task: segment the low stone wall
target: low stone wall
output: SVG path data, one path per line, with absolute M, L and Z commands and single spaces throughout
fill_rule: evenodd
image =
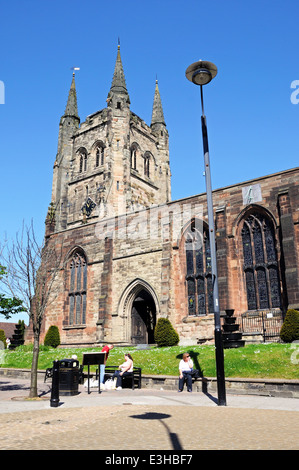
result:
M 30 372 L 32 372 L 28 369 L 7 368 L 0 368 L 0 378 L 3 376 L 7 376 L 7 377 L 23 379 L 28 380 L 30 379 Z M 38 370 L 37 377 L 38 382 L 40 380 L 44 381 L 45 374 L 45 370 Z
M 230 378 L 225 378 L 226 390 L 226 394 L 269 396 L 291 398 L 299 398 L 299 380 L 272 379 Z M 142 375 L 142 388 L 170 390 L 178 390 L 178 376 L 148 375 Z M 196 379 L 193 385 L 193 392 L 201 392 L 213 395 L 217 394 L 217 383 L 216 378 L 204 377 L 205 378 Z M 30 370 L 26 369 L 18 369 L 0 368 L 0 378 L 3 376 L 25 379 L 30 379 Z M 38 374 L 38 380 L 43 382 L 45 375 L 45 371 L 39 369 Z
M 299 398 L 299 380 L 269 379 L 254 379 L 232 378 L 225 378 L 226 393 L 236 394 L 268 396 L 291 398 Z M 178 388 L 178 377 L 172 376 L 142 376 L 142 387 L 146 388 L 172 390 Z M 216 378 L 206 377 L 207 378 L 196 379 L 193 385 L 193 391 L 213 394 L 217 393 L 217 383 Z

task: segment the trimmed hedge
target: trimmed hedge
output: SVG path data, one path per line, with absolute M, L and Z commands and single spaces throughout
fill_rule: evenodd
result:
M 3 329 L 0 329 L 0 342 L 1 340 L 4 346 L 4 349 L 8 348 L 7 347 L 6 342 L 6 338 L 5 333 Z M 0 349 L 2 349 L 1 347 Z
M 283 342 L 288 343 L 290 343 L 294 341 L 299 340 L 299 311 L 292 309 L 291 309 L 287 311 L 282 327 L 281 326 L 280 336 Z
M 60 344 L 60 336 L 58 327 L 54 325 L 50 326 L 44 340 L 44 345 L 46 346 L 50 346 L 54 348 L 57 348 Z
M 179 342 L 179 336 L 178 334 L 173 327 L 170 321 L 166 318 L 160 318 L 157 323 L 155 328 L 154 337 L 155 341 L 159 347 L 168 346 L 174 346 L 178 344 Z

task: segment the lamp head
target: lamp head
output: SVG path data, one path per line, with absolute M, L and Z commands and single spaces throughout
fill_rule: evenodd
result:
M 185 74 L 187 79 L 197 85 L 204 85 L 210 82 L 217 74 L 217 67 L 213 63 L 206 61 L 201 60 L 194 63 L 189 66 L 186 70 Z

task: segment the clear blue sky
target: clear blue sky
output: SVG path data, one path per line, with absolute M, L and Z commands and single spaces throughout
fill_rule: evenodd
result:
M 0 80 L 5 84 L 5 103 L 0 105 L 1 205 L 1 241 L 6 234 L 11 238 L 20 228 L 24 219 L 28 224 L 33 219 L 37 234 L 42 240 L 47 209 L 51 199 L 52 170 L 56 154 L 59 120 L 64 111 L 72 76 L 71 67 L 77 66 L 81 69 L 76 74 L 78 106 L 81 123 L 90 114 L 106 107 L 106 99 L 111 84 L 116 57 L 118 37 L 121 43 L 121 53 L 132 110 L 150 125 L 156 75 L 158 79 L 166 123 L 170 137 L 170 158 L 172 174 L 172 200 L 205 192 L 200 121 L 200 102 L 199 89 L 185 78 L 185 69 L 199 59 L 213 61 L 218 66 L 218 75 L 205 89 L 205 109 L 207 117 L 213 189 L 298 166 L 299 106 L 291 103 L 291 83 L 299 78 L 298 30 L 299 4 L 294 0 L 255 0 L 251 1 L 233 0 L 202 1 L 198 0 L 153 0 L 146 2 L 133 0 L 106 2 L 102 0 L 11 0 L 2 3 L 0 37 L 1 42 L 0 67 Z

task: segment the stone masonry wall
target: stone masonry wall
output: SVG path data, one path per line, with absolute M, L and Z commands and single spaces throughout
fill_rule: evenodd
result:
M 186 262 L 182 236 L 194 214 L 192 207 L 199 207 L 199 215 L 206 224 L 207 214 L 205 193 L 196 196 L 113 219 L 108 224 L 106 219 L 96 223 L 87 223 L 50 236 L 50 242 L 62 247 L 64 261 L 77 246 L 85 252 L 88 264 L 88 288 L 86 325 L 68 326 L 68 290 L 66 284 L 67 276 L 63 265 L 56 283 L 59 291 L 47 309 L 44 324 L 44 333 L 52 323 L 59 327 L 63 344 L 94 344 L 98 342 L 130 343 L 130 313 L 126 308 L 126 298 L 130 292 L 130 284 L 136 288 L 139 281 L 141 286 L 147 286 L 157 303 L 157 316 L 168 316 L 180 335 L 182 343 L 213 341 L 214 315 L 199 317 L 188 316 L 186 284 Z M 298 191 L 299 169 L 294 169 L 213 191 L 214 211 L 215 215 L 219 286 L 221 311 L 233 307 L 237 316 L 247 310 L 246 288 L 243 269 L 242 243 L 240 229 L 242 220 L 248 211 L 258 208 L 265 211 L 274 222 L 283 297 L 283 308 L 299 307 L 298 296 L 298 245 L 299 200 Z M 255 184 L 259 186 L 259 200 L 248 203 L 244 198 L 244 189 Z M 106 239 L 110 232 L 113 236 L 109 243 Z M 181 216 L 181 224 L 176 223 Z

